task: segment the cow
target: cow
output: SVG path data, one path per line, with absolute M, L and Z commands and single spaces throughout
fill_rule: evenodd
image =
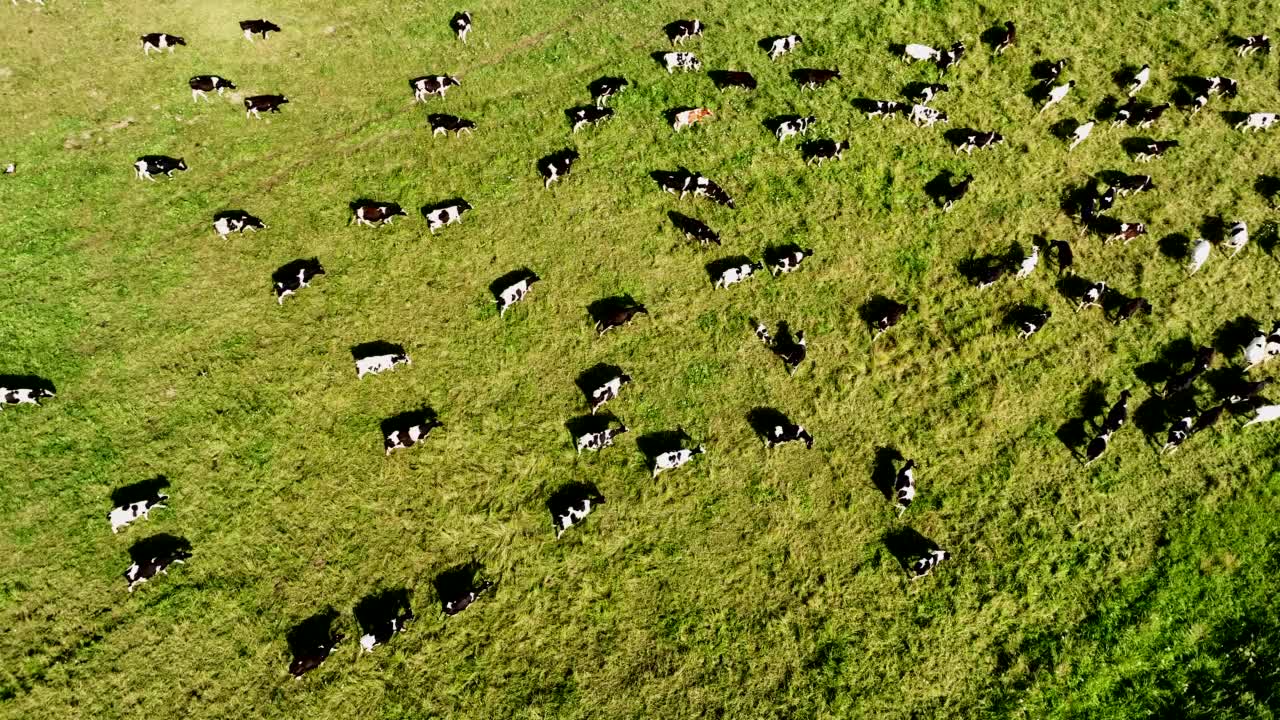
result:
M 925 104 L 930 104 L 938 94 L 949 91 L 949 86 L 945 84 L 925 84 L 912 88 L 905 96 L 914 103 Z
M 1137 127 L 1142 128 L 1149 128 L 1162 117 L 1162 116 L 1171 106 L 1168 102 L 1163 104 L 1152 106 L 1144 109 L 1137 123 Z
M 55 397 L 55 392 L 46 388 L 8 388 L 0 387 L 0 410 L 5 405 L 16 405 L 29 404 L 40 406 L 43 399 Z
M 1116 240 L 1122 240 L 1126 245 L 1134 239 L 1147 233 L 1145 224 L 1141 223 L 1120 223 L 1115 233 L 1107 236 L 1104 241 L 1104 245 Z
M 1191 102 L 1191 113 L 1193 116 L 1206 106 L 1209 100 L 1208 96 L 1204 95 L 1196 95 Z
M 1103 422 L 1101 427 L 1104 432 L 1114 432 L 1119 430 L 1127 423 L 1128 417 L 1128 403 L 1131 397 L 1131 391 L 1127 389 L 1122 391 L 1116 402 L 1109 410 Z
M 1152 310 L 1152 305 L 1146 298 L 1136 297 L 1128 300 L 1119 307 L 1116 312 L 1115 323 L 1117 325 L 1139 314 L 1143 313 L 1150 314 Z
M 248 230 L 256 231 L 267 227 L 260 219 L 244 211 L 227 211 L 214 216 L 213 229 L 219 237 L 224 239 L 231 233 L 242 233 Z
M 904 103 L 896 101 L 876 101 L 872 100 L 867 105 L 868 109 L 866 115 L 868 119 L 875 117 L 891 117 L 896 114 L 899 115 L 907 115 L 910 107 Z
M 469 587 L 459 588 L 454 589 L 449 597 L 441 596 L 442 610 L 448 616 L 457 615 L 472 605 L 483 594 L 492 590 L 496 585 L 490 581 L 485 581 L 478 584 L 473 584 Z
M 882 334 L 899 323 L 908 310 L 908 306 L 895 301 L 886 299 L 870 319 L 870 325 L 873 330 L 873 342 Z
M 1038 244 L 1032 243 L 1032 253 L 1023 259 L 1015 275 L 1016 279 L 1024 279 L 1030 276 L 1034 271 L 1038 265 L 1040 257 L 1040 249 Z
M 695 108 L 674 113 L 672 126 L 673 130 L 678 132 L 682 128 L 687 127 L 704 120 L 713 117 L 713 113 L 710 109 L 704 108 Z
M 678 214 L 672 212 L 672 218 L 678 229 L 682 231 L 687 239 L 698 241 L 704 248 L 710 244 L 721 245 L 721 236 L 704 223 L 694 218 Z
M 1237 221 L 1231 225 L 1228 231 L 1226 240 L 1224 244 L 1225 248 L 1232 250 L 1233 257 L 1245 247 L 1249 240 L 1249 235 L 1246 221 Z
M 1139 162 L 1146 162 L 1152 159 L 1161 157 L 1164 153 L 1173 148 L 1178 146 L 1179 142 L 1175 140 L 1162 141 L 1154 140 L 1144 142 L 1136 148 L 1135 156 L 1135 160 Z
M 703 34 L 704 26 L 698 19 L 691 20 L 677 20 L 667 25 L 665 29 L 668 38 L 672 45 L 681 45 L 690 38 L 695 36 L 700 38 Z
M 1101 302 L 1107 291 L 1107 283 L 1100 281 L 1090 285 L 1082 296 L 1076 311 L 1077 313 L 1088 307 L 1101 307 Z
M 588 432 L 576 438 L 575 442 L 578 455 L 584 450 L 599 451 L 604 448 L 612 446 L 615 438 L 619 435 L 629 431 L 625 425 L 618 428 L 611 428 L 596 432 Z
M 122 575 L 126 581 L 128 592 L 132 593 L 137 586 L 148 581 L 159 574 L 167 574 L 168 569 L 174 564 L 185 564 L 185 560 L 191 558 L 191 552 L 180 549 L 173 549 L 162 554 L 139 561 L 135 561 Z
M 1238 95 L 1239 86 L 1238 81 L 1227 77 L 1219 76 L 1213 76 L 1204 79 L 1206 94 L 1218 94 L 1226 98 L 1234 98 Z
M 1198 352 L 1192 368 L 1185 372 L 1178 374 L 1167 380 L 1162 393 L 1163 398 L 1174 397 L 1192 388 L 1194 381 L 1208 369 L 1215 355 L 1213 348 L 1209 347 L 1202 347 Z
M 979 132 L 966 136 L 962 142 L 956 147 L 956 153 L 964 152 L 968 155 L 975 149 L 986 149 L 991 148 L 1004 142 L 1004 137 L 1000 134 L 993 131 L 991 132 Z
M 1207 260 L 1210 254 L 1212 246 L 1210 242 L 1203 238 L 1199 238 L 1192 246 L 1190 253 L 1190 261 L 1188 265 L 1188 274 L 1195 274 L 1203 265 Z
M 1264 34 L 1243 37 L 1239 42 L 1237 48 L 1237 54 L 1242 57 L 1261 51 L 1265 53 L 1270 53 L 1270 41 L 1268 36 Z
M 256 20 L 247 20 L 239 22 L 239 26 L 242 31 L 244 38 L 252 43 L 254 34 L 260 35 L 264 41 L 270 32 L 282 32 L 281 28 L 277 25 L 264 19 L 258 19 Z
M 439 229 L 451 224 L 460 222 L 462 214 L 473 209 L 465 200 L 459 199 L 453 203 L 428 209 L 424 208 L 423 214 L 428 224 L 429 231 L 433 234 Z
M 1170 453 L 1176 450 L 1186 439 L 1191 433 L 1195 418 L 1189 416 L 1184 417 L 1177 421 L 1170 427 L 1167 441 L 1160 451 L 1161 454 Z
M 499 312 L 501 318 L 505 315 L 505 311 L 514 304 L 522 300 L 531 290 L 533 285 L 541 279 L 535 274 L 529 273 L 497 291 L 497 301 Z
M 1280 418 L 1280 405 L 1266 405 L 1255 408 L 1255 417 L 1251 420 L 1245 423 L 1243 427 L 1274 421 Z
M 805 116 L 803 117 L 793 117 L 785 119 L 778 123 L 775 130 L 775 134 L 780 143 L 789 137 L 805 134 L 817 120 L 815 116 Z
M 155 181 L 153 174 L 163 174 L 170 179 L 175 171 L 186 171 L 188 167 L 183 159 L 157 155 L 140 156 L 134 164 L 137 179 L 143 179 Z
M 433 429 L 443 427 L 442 423 L 433 418 L 420 423 L 412 424 L 386 434 L 384 438 L 384 456 L 389 456 L 393 450 L 410 448 L 427 438 Z
M 944 212 L 950 212 L 954 205 L 966 195 L 974 178 L 970 173 L 964 177 L 959 183 L 949 189 L 942 208 Z
M 598 107 L 604 107 L 612 96 L 622 92 L 629 85 L 628 81 L 623 78 L 617 77 L 604 77 L 592 82 L 587 88 L 592 93 L 593 100 Z
M 943 561 L 950 559 L 951 556 L 949 552 L 944 550 L 933 550 L 923 557 L 917 560 L 909 567 L 912 575 L 912 580 L 920 579 L 930 574 L 937 565 Z
M 1051 241 L 1048 245 L 1048 251 L 1052 253 L 1053 258 L 1058 270 L 1059 275 L 1065 272 L 1073 272 L 1072 268 L 1073 262 L 1073 251 L 1068 241 L 1062 240 L 1058 241 Z
M 1235 125 L 1236 129 L 1245 132 L 1252 130 L 1262 131 L 1271 127 L 1280 118 L 1280 114 L 1265 112 L 1255 112 L 1249 114 L 1240 122 Z
M 415 102 L 425 102 L 429 96 L 434 95 L 444 98 L 448 88 L 452 86 L 460 86 L 460 81 L 453 77 L 444 75 L 424 76 L 411 79 L 409 83 L 414 95 Z
M 693 53 L 683 52 L 668 52 L 661 55 L 664 66 L 666 70 L 669 74 L 673 73 L 676 69 L 697 71 L 701 69 L 701 63 Z
M 162 502 L 170 496 L 154 490 L 149 496 L 115 507 L 108 514 L 108 519 L 111 525 L 113 535 L 118 533 L 120 529 L 127 526 L 140 517 L 149 520 L 149 511 L 168 507 Z
M 797 34 L 792 34 L 775 38 L 769 40 L 767 53 L 770 60 L 775 60 L 783 55 L 791 52 L 798 46 L 803 43 L 803 38 Z
M 401 609 L 397 614 L 391 617 L 382 619 L 372 624 L 359 639 L 359 643 L 364 652 L 371 652 L 374 648 L 386 644 L 397 632 L 403 632 L 408 622 L 412 621 L 414 617 L 411 609 L 406 607 Z
M 1061 102 L 1075 85 L 1075 81 L 1071 80 L 1064 84 L 1057 86 L 1051 88 L 1047 94 L 1046 99 L 1039 112 L 1042 113 L 1050 107 Z
M 319 640 L 310 648 L 300 649 L 295 652 L 295 656 L 289 667 L 289 672 L 294 678 L 300 681 L 303 675 L 317 668 L 333 653 L 337 645 L 345 638 L 341 633 L 335 633 L 326 638 Z
M 358 380 L 369 374 L 376 374 L 386 371 L 393 370 L 396 365 L 403 364 L 411 364 L 411 358 L 402 351 L 361 357 L 355 358 L 355 362 Z
M 1094 438 L 1090 442 L 1086 449 L 1086 466 L 1096 460 L 1104 454 L 1108 447 L 1113 431 L 1105 431 Z
M 1270 378 L 1263 378 L 1265 379 L 1251 382 L 1243 381 L 1233 389 L 1227 400 L 1229 404 L 1236 405 L 1254 400 L 1262 390 L 1275 382 Z
M 544 179 L 544 189 L 548 189 L 551 184 L 561 178 L 568 175 L 574 162 L 579 158 L 579 154 L 573 150 L 567 150 L 542 159 L 538 163 L 539 171 Z
M 1042 86 L 1050 86 L 1058 80 L 1068 61 L 1064 58 L 1059 60 L 1045 63 L 1039 68 L 1043 74 L 1040 77 L 1040 82 Z
M 1010 21 L 1006 21 L 1004 25 L 1004 31 L 997 36 L 995 44 L 995 51 L 997 55 L 1000 55 L 1016 43 L 1016 28 L 1014 22 Z
M 407 216 L 407 214 L 397 203 L 387 203 L 365 200 L 352 205 L 352 217 L 349 221 L 349 225 L 353 222 L 358 225 L 378 226 L 390 224 L 395 216 Z
M 902 59 L 905 62 L 910 63 L 918 61 L 931 61 L 936 62 L 941 58 L 942 52 L 926 45 L 913 43 L 904 45 Z
M 237 86 L 225 78 L 215 75 L 200 75 L 189 78 L 189 86 L 192 92 L 193 102 L 198 102 L 199 98 L 204 97 L 208 102 L 207 92 L 215 91 L 220 95 L 227 89 L 236 90 Z
M 470 11 L 463 11 L 455 14 L 450 21 L 450 27 L 454 31 L 457 38 L 465 44 L 467 43 L 467 36 L 472 28 L 472 17 Z
M 1269 355 L 1266 351 L 1268 337 L 1265 333 L 1261 333 L 1256 336 L 1244 347 L 1243 352 L 1246 363 L 1245 369 L 1248 370 L 1268 359 Z
M 591 390 L 589 398 L 590 410 L 593 415 L 606 403 L 617 398 L 622 387 L 632 381 L 632 377 L 625 373 L 621 373 L 609 379 L 597 387 Z
M 763 269 L 762 263 L 745 263 L 723 269 L 715 278 L 713 284 L 713 288 L 726 288 L 750 278 L 757 271 Z
M 1195 425 L 1192 429 L 1192 434 L 1208 429 L 1216 423 L 1228 406 L 1224 403 L 1205 410 L 1197 417 Z
M 819 165 L 828 160 L 838 160 L 842 159 L 844 151 L 848 149 L 849 145 L 848 141 L 837 141 L 829 139 L 821 139 L 813 142 L 805 146 L 806 164 L 815 164 Z
M 605 499 L 597 490 L 584 488 L 570 497 L 553 497 L 550 507 L 557 540 L 570 528 L 581 522 L 599 505 L 605 504 Z
M 307 287 L 318 276 L 326 273 L 316 257 L 309 260 L 299 260 L 292 262 L 276 271 L 274 279 L 274 289 L 277 296 L 278 305 L 282 305 L 284 298 L 295 293 L 301 289 Z
M 966 48 L 963 42 L 956 42 L 949 50 L 943 51 L 935 61 L 936 66 L 943 75 L 960 61 L 966 52 Z
M 428 123 L 432 130 L 432 135 L 453 133 L 458 137 L 463 131 L 470 135 L 476 126 L 475 122 L 447 114 L 434 113 L 427 116 Z
M 654 464 L 651 478 L 655 479 L 663 471 L 679 468 L 691 461 L 695 456 L 706 453 L 705 447 L 701 444 L 691 449 L 680 449 L 661 453 L 654 457 Z
M 793 375 L 795 371 L 807 356 L 807 343 L 803 331 L 797 331 L 793 339 L 788 342 L 776 341 L 771 337 L 766 326 L 762 323 L 756 322 L 755 336 L 783 361 L 789 375 Z
M 615 111 L 609 108 L 593 106 L 586 106 L 569 109 L 565 112 L 571 125 L 571 129 L 573 133 L 588 125 L 594 125 L 613 117 Z
M 16 173 L 16 163 L 10 163 L 5 166 L 4 170 L 4 174 L 11 175 Z
M 995 263 L 979 270 L 973 278 L 977 288 L 981 290 L 985 289 L 993 285 L 1006 275 L 1009 269 L 1004 263 Z
M 151 33 L 141 36 L 141 46 L 144 52 L 144 56 L 148 55 L 153 50 L 159 52 L 167 49 L 172 54 L 177 45 L 186 46 L 185 38 L 165 33 L 160 33 Z
M 1141 114 L 1145 106 L 1141 101 L 1130 98 L 1125 105 L 1116 109 L 1113 116 L 1112 127 L 1120 127 L 1136 123 L 1135 117 Z
M 803 426 L 787 423 L 775 425 L 768 430 L 764 438 L 764 443 L 767 450 L 791 442 L 803 442 L 808 450 L 813 448 L 814 438 Z
M 908 459 L 895 478 L 894 486 L 895 500 L 899 518 L 907 510 L 912 503 L 916 494 L 916 486 L 914 474 L 915 461 Z
M 813 250 L 796 249 L 787 252 L 775 258 L 770 262 L 769 267 L 772 276 L 774 277 L 795 271 L 806 258 L 813 255 Z
M 285 95 L 259 95 L 245 98 L 243 102 L 246 109 L 246 119 L 251 115 L 256 119 L 260 119 L 260 112 L 265 111 L 276 113 L 280 113 L 280 105 L 290 102 Z
M 908 116 L 909 120 L 918 127 L 930 127 L 939 122 L 944 123 L 949 122 L 949 118 L 947 113 L 921 104 L 916 104 L 912 108 Z
M 1105 212 L 1113 207 L 1117 194 L 1116 188 L 1110 186 L 1100 195 L 1096 196 L 1096 207 L 1099 212 Z
M 1113 186 L 1118 192 L 1123 197 L 1136 193 L 1144 192 L 1155 189 L 1151 176 L 1147 175 L 1127 175 L 1122 178 Z
M 1018 320 L 1019 335 L 1021 339 L 1027 339 L 1041 330 L 1051 317 L 1052 313 L 1048 310 L 1032 309 L 1024 316 Z
M 678 195 L 679 199 L 683 199 L 687 193 L 695 191 L 695 180 L 701 176 L 682 167 L 674 172 L 661 174 L 658 178 L 659 186 L 663 191 Z
M 1148 64 L 1144 64 L 1132 77 L 1129 83 L 1128 97 L 1133 98 L 1146 86 L 1150 79 L 1150 68 Z
M 615 308 L 606 313 L 595 322 L 595 329 L 599 337 L 609 330 L 627 325 L 639 314 L 648 314 L 647 308 L 640 304 L 636 304 Z
M 726 70 L 728 71 L 715 72 L 711 73 L 713 81 L 720 90 L 732 87 L 737 87 L 749 90 L 755 90 L 757 87 L 757 80 L 750 72 L 742 71 Z
M 695 196 L 701 196 L 712 200 L 712 201 L 730 208 L 735 208 L 735 204 L 733 200 L 719 185 L 707 178 L 699 174 L 694 174 L 692 191 Z
M 827 84 L 832 80 L 841 79 L 841 72 L 837 69 L 833 69 L 829 70 L 825 69 L 803 68 L 793 72 L 792 75 L 801 88 L 808 89 L 816 89 Z

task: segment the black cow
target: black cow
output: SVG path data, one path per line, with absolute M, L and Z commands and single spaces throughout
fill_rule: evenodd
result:
M 186 171 L 188 168 L 184 159 L 158 155 L 140 156 L 134 165 L 138 180 L 145 179 L 155 181 L 153 174 L 163 174 L 170 178 L 175 171 Z
M 278 300 L 278 304 L 282 305 L 284 298 L 295 293 L 306 286 L 318 276 L 326 273 L 317 258 L 312 258 L 308 260 L 302 259 L 293 261 L 278 269 L 273 275 L 273 284 Z
M 714 71 L 710 74 L 713 81 L 717 88 L 721 90 L 732 87 L 737 87 L 752 90 L 757 89 L 757 81 L 751 73 L 744 71 L 738 71 L 729 70 L 725 71 Z
M 833 80 L 842 78 L 840 71 L 836 69 L 829 70 L 825 69 L 803 68 L 793 72 L 792 76 L 795 80 L 802 88 L 813 89 L 823 86 Z
M 458 137 L 462 132 L 466 132 L 470 135 L 476 126 L 475 122 L 451 115 L 438 113 L 428 115 L 428 123 L 432 130 L 433 137 L 438 134 L 446 134 L 451 131 Z
M 246 40 L 253 42 L 253 35 L 260 35 L 265 40 L 270 32 L 282 32 L 281 28 L 277 25 L 264 19 L 259 19 L 255 20 L 250 20 L 240 21 L 239 25 Z
M 682 231 L 687 239 L 696 240 L 704 247 L 710 244 L 721 245 L 720 235 L 714 231 L 707 225 L 701 221 L 678 213 L 673 212 L 669 214 L 677 228 Z
M 631 304 L 610 309 L 597 319 L 595 326 L 598 336 L 602 335 L 609 330 L 627 325 L 638 315 L 643 314 L 648 315 L 648 309 L 642 304 Z
M 353 213 L 349 225 L 353 222 L 369 226 L 390 224 L 395 216 L 407 216 L 406 212 L 397 203 L 386 203 L 364 200 L 352 204 L 351 209 Z
M 289 102 L 287 98 L 283 95 L 259 95 L 245 98 L 243 102 L 246 109 L 246 119 L 252 115 L 255 119 L 260 119 L 260 111 L 266 111 L 276 113 L 280 112 L 280 106 Z

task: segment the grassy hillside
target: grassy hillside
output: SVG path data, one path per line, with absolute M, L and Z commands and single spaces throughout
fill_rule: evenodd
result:
M 0 7 L 0 163 L 17 162 L 18 173 L 0 178 L 0 373 L 37 374 L 57 384 L 57 399 L 0 412 L 0 716 L 17 718 L 442 717 L 1005 718 L 1274 717 L 1279 649 L 1276 428 L 1228 419 L 1161 458 L 1160 369 L 1202 343 L 1222 347 L 1212 377 L 1231 377 L 1241 321 L 1277 320 L 1274 209 L 1254 186 L 1277 169 L 1280 135 L 1236 133 L 1220 111 L 1280 110 L 1275 57 L 1236 58 L 1222 34 L 1267 32 L 1275 12 L 1267 3 L 1087 0 L 1072 4 L 912 2 L 770 3 L 474 2 L 475 31 L 463 47 L 446 27 L 456 7 L 424 2 L 49 2 Z M 1117 327 L 1096 311 L 1074 315 L 1046 262 L 1032 278 L 974 290 L 957 267 L 1040 236 L 1072 239 L 1080 275 L 1150 299 L 1155 312 Z M 1237 77 L 1241 94 L 1191 117 L 1173 109 L 1149 132 L 1100 127 L 1073 153 L 1049 129 L 1063 118 L 1089 119 L 1124 64 L 1152 64 L 1151 101 L 1170 97 L 1181 74 Z M 854 98 L 892 99 L 936 70 L 899 62 L 890 42 L 969 43 L 937 105 L 959 126 L 1002 132 L 1005 145 L 967 157 L 951 152 L 944 130 L 863 119 Z M 1060 207 L 1063 191 L 1104 171 L 1151 172 L 1160 190 L 1119 201 L 1114 217 L 1147 223 L 1152 234 L 1124 246 L 1081 238 Z M 605 452 L 576 457 L 564 424 L 587 409 L 574 380 L 595 363 L 619 364 L 636 379 L 608 409 L 634 430 Z M 667 47 L 662 25 L 696 13 L 709 28 L 689 46 L 709 69 L 751 70 L 759 90 L 718 92 L 704 73 L 667 75 L 649 55 Z M 704 265 L 792 241 L 817 251 L 796 274 L 712 291 Z M 419 620 L 385 646 L 363 655 L 351 609 L 371 593 L 408 589 Z M 1219 249 L 1193 278 L 1168 251 L 1214 216 L 1248 221 L 1256 240 L 1233 260 Z M 289 629 L 331 607 L 347 639 L 321 668 L 297 682 L 287 674 Z M 1064 442 L 1126 387 L 1140 421 L 1118 433 L 1106 457 L 1085 469 Z M 188 538 L 193 559 L 129 595 L 121 578 L 133 543 L 161 532 Z M 806 168 L 794 140 L 780 145 L 761 122 L 793 111 L 820 118 L 811 136 L 850 140 L 844 161 Z M 170 507 L 114 536 L 105 520 L 113 490 L 157 475 L 169 479 Z M 444 569 L 479 561 L 498 590 L 446 622 L 431 583 Z M 680 427 L 709 450 L 687 467 L 651 480 L 635 438 Z M 559 486 L 594 482 L 609 502 L 557 542 L 544 503 Z M 899 519 L 871 478 L 887 447 L 918 461 L 919 500 Z M 234 80 L 241 94 L 286 93 L 283 113 L 247 121 L 235 95 L 193 104 L 186 79 L 211 72 Z M 609 123 L 571 135 L 562 111 L 591 101 L 585 85 L 606 73 L 631 80 Z M 662 193 L 648 174 L 683 165 L 710 176 L 736 198 L 736 211 Z M 383 458 L 380 421 L 428 405 L 447 426 L 421 446 Z M 775 408 L 813 431 L 816 446 L 765 451 L 745 418 L 755 407 Z M 792 378 L 751 334 L 750 317 L 806 331 L 810 358 Z M 1041 117 L 1026 97 L 1035 61 L 1071 57 L 1072 95 Z M 357 382 L 349 348 L 376 339 L 405 344 L 414 364 Z M 624 330 L 597 339 L 586 306 L 625 293 L 652 311 Z M 913 532 L 955 555 L 930 578 L 910 582 L 894 552 Z M 317 256 L 328 274 L 278 307 L 269 276 L 286 261 Z M 879 293 L 912 304 L 905 322 L 873 345 L 858 308 Z M 348 202 L 363 196 L 402 203 L 412 216 L 380 230 L 348 226 Z M 500 320 L 488 284 L 522 266 L 544 279 Z M 970 196 L 943 215 L 922 188 L 943 170 L 976 176 Z M 460 224 L 431 236 L 414 208 L 460 195 L 476 208 Z M 1026 343 L 1003 324 L 1006 311 L 1023 302 L 1052 308 L 1050 325 Z M 209 229 L 213 213 L 234 207 L 262 216 L 270 229 L 219 240 Z M 134 180 L 131 162 L 145 153 L 184 157 L 191 170 L 153 184 Z M 676 208 L 723 232 L 724 246 L 703 251 L 670 228 Z M 582 154 L 570 177 L 544 192 L 534 161 L 569 146 Z M 446 99 L 413 106 L 407 79 L 431 72 L 461 77 Z M 1166 159 L 1135 165 L 1120 142 L 1137 135 L 1181 140 Z M 1000 58 L 978 43 L 979 33 L 1006 18 L 1019 23 L 1020 44 Z M 477 121 L 473 137 L 431 138 L 423 118 L 439 110 Z M 678 106 L 710 106 L 716 120 L 674 135 L 663 113 Z M 786 75 L 797 67 L 840 67 L 843 81 L 803 92 Z M 806 38 L 797 52 L 771 64 L 755 41 L 794 30 Z M 187 38 L 175 54 L 143 58 L 137 36 L 158 30 Z M 285 29 L 265 42 L 246 43 L 235 22 L 263 15 Z M 1199 407 L 1215 403 L 1210 382 L 1199 381 Z

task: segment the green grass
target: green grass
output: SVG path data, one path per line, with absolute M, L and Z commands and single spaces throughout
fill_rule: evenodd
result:
M 0 715 L 22 719 L 148 717 L 1274 718 L 1279 701 L 1276 433 L 1229 420 L 1162 459 L 1134 427 L 1118 434 L 1106 458 L 1084 469 L 1055 436 L 1091 387 L 1151 396 L 1134 372 L 1175 341 L 1206 343 L 1238 316 L 1274 319 L 1276 261 L 1255 243 L 1231 261 L 1218 251 L 1193 279 L 1155 245 L 1172 232 L 1195 236 L 1204 215 L 1246 219 L 1257 236 L 1276 213 L 1252 184 L 1276 169 L 1277 135 L 1235 133 L 1217 111 L 1280 109 L 1273 58 L 1237 59 L 1220 34 L 1265 32 L 1273 13 L 1265 3 L 1089 1 L 1056 7 L 1023 4 L 714 2 L 697 10 L 708 32 L 690 45 L 708 69 L 749 69 L 761 82 L 757 93 L 717 92 L 703 73 L 667 75 L 648 56 L 666 45 L 660 26 L 692 11 L 674 3 L 477 2 L 470 45 L 456 44 L 445 25 L 455 8 L 420 2 L 48 3 L 0 10 L 0 160 L 20 167 L 0 181 L 0 372 L 41 374 L 58 384 L 57 399 L 0 413 Z M 1152 236 L 1124 246 L 1075 241 L 1079 272 L 1151 300 L 1156 312 L 1120 327 L 1072 310 L 1048 271 L 978 293 L 956 271 L 963 259 L 1075 233 L 1058 206 L 1062 190 L 1101 170 L 1150 168 L 1160 191 L 1120 201 L 1115 216 L 1148 223 Z M 1224 74 L 1241 80 L 1241 97 L 1190 118 L 1172 111 L 1150 135 L 1183 141 L 1166 159 L 1137 167 L 1121 152 L 1122 131 L 1103 129 L 1071 155 L 1047 128 L 1061 118 L 1086 119 L 1123 63 L 1152 63 L 1151 100 L 1169 96 L 1177 74 Z M 902 85 L 934 74 L 891 57 L 888 43 L 960 39 L 972 49 L 938 102 L 957 126 L 1002 131 L 1006 146 L 968 158 L 950 153 L 941 131 L 862 119 L 851 99 L 897 97 Z M 610 408 L 636 432 L 600 455 L 575 457 L 563 423 L 585 410 L 574 378 L 600 361 L 624 366 L 636 380 Z M 797 274 L 712 292 L 703 265 L 793 240 L 818 252 Z M 418 216 L 377 231 L 347 226 L 347 202 L 363 196 L 417 206 L 457 195 L 476 207 L 459 225 L 432 236 Z M 387 646 L 361 656 L 351 609 L 366 594 L 410 589 L 419 620 Z M 348 639 L 322 668 L 296 683 L 287 674 L 289 628 L 331 606 Z M 191 540 L 193 560 L 129 596 L 121 578 L 132 542 L 163 531 Z M 159 474 L 171 479 L 171 507 L 113 537 L 105 520 L 112 489 Z M 779 146 L 760 122 L 793 111 L 820 117 L 814 136 L 850 139 L 844 161 L 807 169 L 793 141 Z M 877 448 L 885 445 L 919 461 L 920 501 L 900 520 L 869 480 Z M 499 591 L 446 623 L 430 582 L 442 569 L 480 560 Z M 633 437 L 681 426 L 710 449 L 704 458 L 651 481 Z M 543 503 L 567 481 L 596 482 L 609 502 L 557 543 Z M 248 122 L 231 96 L 193 105 L 186 78 L 221 73 L 247 93 L 284 92 L 284 113 Z M 884 540 L 908 527 L 950 549 L 956 557 L 926 581 L 908 582 Z M 448 425 L 421 447 L 383 458 L 378 421 L 425 403 Z M 647 173 L 684 164 L 722 183 L 739 203 L 735 211 L 661 194 Z M 589 101 L 585 84 L 606 73 L 630 79 L 610 123 L 570 136 L 562 110 Z M 764 452 L 745 419 L 755 406 L 776 407 L 812 430 L 817 447 Z M 1023 95 L 1033 61 L 1070 56 L 1073 95 L 1041 118 Z M 748 317 L 805 329 L 811 358 L 792 379 L 750 334 Z M 585 313 L 589 302 L 623 292 L 650 306 L 651 316 L 598 340 Z M 377 338 L 406 344 L 414 365 L 356 382 L 348 348 Z M 270 272 L 293 258 L 319 256 L 329 273 L 278 308 L 270 293 Z M 910 301 L 909 319 L 873 346 L 856 309 L 875 293 Z M 530 297 L 499 321 L 487 285 L 522 265 L 544 278 Z M 976 175 L 973 191 L 950 215 L 937 212 L 921 189 L 942 170 Z M 704 252 L 676 236 L 665 215 L 677 206 L 723 232 L 724 248 Z M 1056 317 L 1026 344 L 1001 325 L 1004 310 L 1022 301 L 1050 306 Z M 149 152 L 184 156 L 192 170 L 160 183 L 135 182 L 130 163 Z M 242 207 L 266 219 L 270 230 L 218 240 L 208 226 L 215 211 Z M 412 105 L 407 79 L 430 71 L 457 74 L 464 84 L 423 108 Z M 533 161 L 570 145 L 583 155 L 570 177 L 544 193 Z M 478 121 L 474 137 L 431 139 L 423 115 L 439 109 Z M 802 66 L 841 68 L 845 80 L 817 92 L 799 92 L 785 73 Z M 1011 17 L 1022 42 L 1001 59 L 977 44 L 980 31 Z M 713 123 L 672 135 L 662 112 L 702 104 L 716 110 Z M 188 38 L 175 54 L 143 59 L 136 36 L 161 29 Z M 807 42 L 773 65 L 754 41 L 795 29 Z M 285 28 L 267 42 L 244 43 L 234 22 L 264 15 Z

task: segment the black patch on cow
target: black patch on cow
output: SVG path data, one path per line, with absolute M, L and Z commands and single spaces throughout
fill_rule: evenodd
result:
M 148 479 L 120 487 L 112 491 L 111 500 L 113 508 L 124 506 L 154 498 L 162 491 L 170 486 L 170 482 L 165 475 L 161 474 Z
M 901 567 L 904 572 L 909 572 L 913 562 L 939 549 L 938 545 L 915 530 L 904 527 L 888 531 L 884 537 L 885 548 Z
M 1086 445 L 1091 437 L 1090 424 L 1096 430 L 1098 426 L 1096 420 L 1107 408 L 1106 386 L 1100 381 L 1094 380 L 1089 383 L 1079 402 L 1077 415 L 1062 425 L 1056 432 L 1056 436 L 1078 460 L 1084 459 L 1079 449 Z
M 1007 255 L 999 254 L 983 254 L 971 253 L 969 257 L 957 263 L 957 270 L 970 284 L 977 284 L 985 281 L 995 269 L 1008 269 L 1010 264 Z

